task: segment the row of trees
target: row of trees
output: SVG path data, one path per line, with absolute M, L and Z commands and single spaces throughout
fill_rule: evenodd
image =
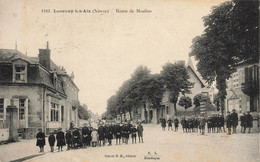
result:
M 195 56 L 196 60 L 198 60 L 197 68 L 205 81 L 210 85 L 216 80 L 216 87 L 218 90 L 218 94 L 220 106 L 223 114 L 224 107 L 224 103 L 227 93 L 227 81 L 236 70 L 237 64 L 250 60 L 258 61 L 259 59 L 259 4 L 258 0 L 233 0 L 222 3 L 218 6 L 213 8 L 211 14 L 203 18 L 205 28 L 203 34 L 194 38 L 192 48 L 191 55 Z
M 118 115 L 128 112 L 137 112 L 140 108 L 144 107 L 145 108 L 147 104 L 153 108 L 159 108 L 163 97 L 163 93 L 166 91 L 170 91 L 170 102 L 174 103 L 175 115 L 177 115 L 176 106 L 178 98 L 181 93 L 183 95 L 190 92 L 190 87 L 191 89 L 192 84 L 189 80 L 189 76 L 186 68 L 183 62 L 177 62 L 175 63 L 167 63 L 164 65 L 160 74 L 151 74 L 150 70 L 145 66 L 139 66 L 134 72 L 129 80 L 125 81 L 116 93 L 116 94 L 110 97 L 107 102 L 107 110 L 106 115 L 114 118 Z

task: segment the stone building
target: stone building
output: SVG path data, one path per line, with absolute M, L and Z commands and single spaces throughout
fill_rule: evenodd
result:
M 79 103 L 78 98 L 78 94 L 79 90 L 73 81 L 73 77 L 69 76 L 64 69 L 57 66 L 51 59 L 51 50 L 49 49 L 47 44 L 47 49 L 39 49 L 39 53 L 38 57 L 29 57 L 16 50 L 6 49 L 0 49 L 0 128 L 4 128 L 7 127 L 5 119 L 7 115 L 6 108 L 13 101 L 14 105 L 18 108 L 18 123 L 19 133 L 25 138 L 33 138 L 37 132 L 38 128 L 42 128 L 44 132 L 48 133 L 60 127 L 64 130 L 69 128 L 71 121 L 76 127 L 78 124 L 78 107 Z
M 243 113 L 247 111 L 249 111 L 253 113 L 254 114 L 258 114 L 260 110 L 259 109 L 259 62 L 256 60 L 252 61 L 242 62 L 236 66 L 237 71 L 231 75 L 231 77 L 227 82 L 228 87 L 227 90 L 227 94 L 225 106 L 226 106 L 225 110 L 227 111 L 231 111 L 235 108 L 238 113 Z

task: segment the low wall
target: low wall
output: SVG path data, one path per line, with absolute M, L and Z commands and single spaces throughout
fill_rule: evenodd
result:
M 1 128 L 0 131 L 0 142 L 8 141 L 9 139 L 9 129 L 7 128 Z

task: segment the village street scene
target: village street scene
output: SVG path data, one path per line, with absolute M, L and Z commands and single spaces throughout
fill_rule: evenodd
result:
M 74 4 L 66 0 L 62 5 L 60 0 L 55 0 L 52 7 L 46 2 L 35 2 L 30 0 L 26 3 L 7 3 L 3 0 L 0 5 L 3 10 L 0 14 L 0 21 L 3 25 L 0 36 L 0 161 L 80 161 L 100 162 L 111 161 L 175 161 L 252 162 L 260 160 L 259 150 L 260 100 L 259 88 L 260 84 L 259 77 L 259 17 L 260 6 L 258 0 L 224 0 L 191 2 L 182 0 L 148 3 L 143 0 L 134 4 L 126 2 L 131 8 L 123 8 L 123 3 L 97 3 L 80 0 Z

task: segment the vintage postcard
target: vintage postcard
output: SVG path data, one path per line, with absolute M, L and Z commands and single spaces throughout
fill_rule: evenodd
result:
M 19 161 L 42 162 L 46 161 L 119 162 L 159 161 L 164 162 L 187 161 L 201 162 L 206 161 L 220 162 L 259 161 L 259 49 L 259 0 L 73 0 L 0 0 L 0 161 Z

